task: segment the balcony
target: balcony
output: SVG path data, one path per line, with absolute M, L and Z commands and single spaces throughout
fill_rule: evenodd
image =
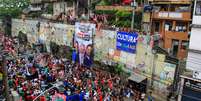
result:
M 159 12 L 153 12 L 152 17 L 152 18 L 157 19 L 161 19 L 176 20 L 180 20 L 191 21 L 191 13 L 189 12 L 168 12 L 163 11 Z
M 165 38 L 173 39 L 182 40 L 188 40 L 188 33 L 186 32 L 182 32 L 170 31 L 166 31 L 165 34 Z
M 113 10 L 126 11 L 131 11 L 134 9 L 132 7 L 128 6 L 99 6 L 99 5 L 94 8 L 97 10 Z M 137 12 L 141 11 L 142 9 L 142 7 L 138 7 L 134 10 Z
M 60 0 L 30 0 L 31 4 L 38 4 L 48 2 L 53 2 L 58 1 Z

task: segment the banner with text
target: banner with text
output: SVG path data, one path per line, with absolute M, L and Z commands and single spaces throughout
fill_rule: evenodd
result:
M 123 32 L 117 32 L 117 34 L 116 41 L 117 39 L 116 46 L 117 50 L 120 50 L 131 53 L 135 53 L 136 52 L 136 48 L 138 35 L 137 33 L 133 33 Z
M 95 24 L 85 23 L 78 23 L 78 21 L 75 25 L 75 29 L 74 44 L 74 48 L 79 52 L 77 52 L 79 55 L 79 62 L 82 66 L 83 65 L 90 67 L 90 66 L 92 63 L 92 52 L 93 44 L 92 46 L 93 35 L 95 32 Z

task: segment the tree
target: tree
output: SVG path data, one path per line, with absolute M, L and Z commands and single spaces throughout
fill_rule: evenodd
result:
M 19 17 L 19 16 L 22 12 L 23 9 L 28 7 L 30 3 L 30 0 L 0 0 L 0 15 L 1 19 L 4 15 L 10 15 L 15 18 L 15 17 Z

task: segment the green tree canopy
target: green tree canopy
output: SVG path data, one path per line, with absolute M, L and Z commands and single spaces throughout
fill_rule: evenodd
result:
M 30 0 L 0 0 L 0 17 L 3 17 L 5 15 L 10 15 L 15 18 L 16 17 L 17 17 L 21 14 L 23 9 L 29 6 L 30 2 Z

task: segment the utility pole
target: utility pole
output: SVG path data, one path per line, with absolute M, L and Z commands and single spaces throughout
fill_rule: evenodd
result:
M 79 13 L 78 15 L 79 11 L 79 0 L 76 0 L 76 16 L 78 19 Z
M 88 0 L 88 19 L 89 21 L 91 11 L 90 8 L 91 4 L 91 0 Z
M 134 1 L 136 0 L 133 0 L 131 4 L 132 10 L 132 16 L 131 29 L 133 30 L 134 29 L 134 25 L 135 15 L 135 9 L 137 6 L 136 2 Z

